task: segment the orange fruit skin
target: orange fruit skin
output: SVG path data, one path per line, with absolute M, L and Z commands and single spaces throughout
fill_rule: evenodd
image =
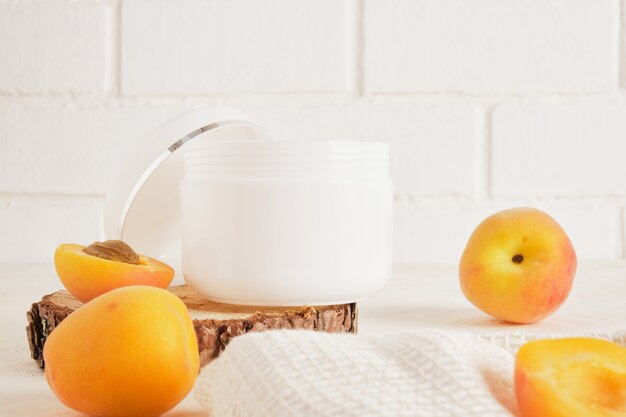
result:
M 459 268 L 459 277 L 462 290 L 467 299 L 484 312 L 500 320 L 516 323 L 531 323 L 541 320 L 556 311 L 567 298 L 572 287 L 577 264 L 576 254 L 568 236 L 556 221 L 547 214 L 537 209 L 524 207 L 500 211 L 484 220 L 473 232 L 461 257 Z M 512 260 L 517 255 L 521 255 L 523 259 L 519 264 Z
M 515 369 L 515 393 L 522 417 L 626 417 L 626 348 L 615 343 L 591 338 L 567 338 L 565 339 L 532 341 L 522 346 L 517 355 Z
M 44 346 L 45 374 L 47 382 L 61 402 L 73 409 L 90 415 L 106 417 L 129 416 L 144 417 L 160 415 L 172 408 L 185 397 L 191 389 L 199 370 L 199 360 L 197 339 L 189 313 L 182 301 L 168 291 L 148 286 L 133 286 L 113 290 L 89 302 L 71 314 L 50 334 Z
M 157 260 L 142 256 L 142 264 L 138 265 L 109 260 L 90 255 L 84 252 L 84 246 L 73 244 L 62 244 L 55 250 L 54 261 L 56 272 L 65 288 L 76 298 L 85 303 L 100 295 L 117 288 L 133 285 L 147 285 L 162 288 L 167 288 L 174 277 L 174 270 L 169 266 Z

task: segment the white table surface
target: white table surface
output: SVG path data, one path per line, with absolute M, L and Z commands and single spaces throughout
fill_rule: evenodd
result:
M 512 332 L 543 333 L 610 333 L 626 331 L 626 262 L 580 265 L 571 295 L 562 308 L 544 321 L 533 325 L 506 325 L 491 319 L 473 307 L 463 296 L 459 287 L 455 267 L 445 267 L 410 269 L 397 268 L 393 278 L 384 290 L 359 304 L 359 333 L 364 334 L 376 332 L 412 329 L 432 329 L 489 333 Z M 31 358 L 26 337 L 26 311 L 45 294 L 62 289 L 51 265 L 0 265 L 0 417 L 41 417 L 45 416 L 64 417 L 82 415 L 64 407 L 48 388 L 42 372 Z M 165 416 L 174 417 L 199 417 L 208 415 L 190 396 Z

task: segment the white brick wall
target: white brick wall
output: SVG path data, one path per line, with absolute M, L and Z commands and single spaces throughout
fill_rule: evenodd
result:
M 37 0 L 6 0 L 0 2 L 0 91 L 10 93 L 51 93 L 102 92 L 107 89 L 107 43 L 111 41 L 111 29 L 108 21 L 110 5 L 105 1 Z
M 507 208 L 527 205 L 526 201 L 504 202 L 496 202 L 480 204 L 452 204 L 444 205 L 428 202 L 421 205 L 411 204 L 401 200 L 396 203 L 395 217 L 396 259 L 398 263 L 443 263 L 456 262 L 460 257 L 469 236 L 477 225 L 486 217 L 495 212 Z M 620 258 L 622 254 L 622 247 L 619 209 L 589 206 L 583 204 L 579 207 L 571 207 L 561 204 L 549 204 L 537 201 L 533 206 L 548 212 L 556 219 L 567 232 L 578 254 L 585 260 L 600 260 Z M 414 242 L 421 242 L 418 246 Z
M 453 91 L 481 94 L 494 93 L 606 92 L 610 90 L 614 80 L 617 57 L 614 44 L 617 36 L 616 17 L 619 8 L 616 0 L 449 0 L 395 0 L 393 6 L 386 0 L 365 0 L 365 78 L 367 91 L 398 93 L 406 92 Z
M 547 210 L 567 229 L 582 260 L 608 260 L 626 257 L 626 43 L 626 0 L 274 0 L 0 0 L 0 237 L 0 262 L 50 262 L 54 247 L 62 241 L 88 242 L 97 238 L 103 199 L 132 148 L 145 133 L 166 119 L 196 105 L 227 105 L 243 109 L 283 140 L 357 139 L 386 141 L 392 145 L 392 172 L 396 185 L 395 255 L 397 263 L 456 263 L 470 232 L 486 216 L 502 208 L 529 204 Z
M 0 263 L 27 262 L 52 262 L 54 250 L 60 243 L 65 243 L 89 241 L 100 233 L 100 215 L 101 199 L 83 198 L 45 198 L 20 197 L 0 203 L 0 230 L 3 237 L 0 241 Z
M 334 0 L 274 0 L 270 3 L 261 1 L 239 0 L 186 0 L 182 7 L 179 0 L 135 0 L 122 3 L 122 89 L 125 94 L 133 95 L 146 94 L 188 94 L 248 92 L 288 92 L 297 91 L 324 92 L 344 91 L 348 89 L 348 66 L 349 62 L 346 1 Z
M 184 111 L 186 107 L 181 105 L 106 105 L 64 106 L 35 104 L 20 106 L 0 106 L 0 187 L 1 192 L 18 193 L 36 193 L 104 195 L 112 185 L 117 174 L 140 139 L 163 120 Z
M 493 115 L 492 157 L 493 163 L 493 195 L 504 197 L 527 197 L 626 196 L 626 106 L 618 102 L 594 103 L 573 104 L 507 105 L 497 108 Z

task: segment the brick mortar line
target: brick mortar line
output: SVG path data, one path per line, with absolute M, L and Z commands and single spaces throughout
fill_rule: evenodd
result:
M 113 0 L 108 14 L 107 41 L 107 82 L 107 86 L 114 97 L 120 97 L 121 93 L 121 5 L 121 0 Z
M 0 0 L 0 4 L 8 4 L 12 6 L 18 6 L 38 4 L 46 4 L 51 2 L 48 0 Z M 56 3 L 77 4 L 92 4 L 103 5 L 111 4 L 114 0 L 56 0 Z
M 406 204 L 424 207 L 431 205 L 445 207 L 459 207 L 460 204 L 463 208 L 474 207 L 478 207 L 486 205 L 509 204 L 524 204 L 549 205 L 556 208 L 579 208 L 592 209 L 597 208 L 626 209 L 626 196 L 620 197 L 605 197 L 601 196 L 587 197 L 573 197 L 563 198 L 549 197 L 541 198 L 533 197 L 525 198 L 521 197 L 517 198 L 491 198 L 483 200 L 478 200 L 470 197 L 448 194 L 425 196 L 398 193 L 394 195 L 394 201 L 399 204 Z
M 310 99 L 316 104 L 363 104 L 367 103 L 376 104 L 388 103 L 395 104 L 421 104 L 470 103 L 480 105 L 526 104 L 566 104 L 620 101 L 626 102 L 626 88 L 620 88 L 612 92 L 600 94 L 566 94 L 531 96 L 508 96 L 502 95 L 480 96 L 440 93 L 442 94 L 431 93 L 415 94 L 411 93 L 395 94 L 377 94 L 358 96 L 347 93 L 320 92 L 322 93 L 296 92 L 290 94 L 280 93 L 245 93 L 229 95 L 218 94 L 212 95 L 143 95 L 139 96 L 121 95 L 112 96 L 104 92 L 94 91 L 85 93 L 65 92 L 35 93 L 23 92 L 0 92 L 0 102 L 38 101 L 42 103 L 47 103 L 62 100 L 66 103 L 87 104 L 94 103 L 106 105 L 114 105 L 118 103 L 137 104 L 187 104 L 210 101 L 226 103 L 267 104 L 295 104 L 286 100 L 301 100 L 301 104 L 311 104 Z
M 618 224 L 619 228 L 618 233 L 621 245 L 621 253 L 618 254 L 623 258 L 626 258 L 626 230 L 624 222 L 626 215 L 626 207 L 622 207 L 618 214 L 619 218 L 618 219 Z
M 364 19 L 364 0 L 351 0 L 352 9 L 352 13 L 349 13 L 350 17 L 352 20 L 352 34 L 354 38 L 352 43 L 353 51 L 352 50 L 353 60 L 352 72 L 354 93 L 357 96 L 363 96 L 365 87 L 364 72 L 365 74 L 364 49 L 365 36 Z
M 492 192 L 491 187 L 491 182 L 492 172 L 491 165 L 492 149 L 491 144 L 492 138 L 491 134 L 492 112 L 492 106 L 486 107 L 477 107 L 475 111 L 476 112 L 475 119 L 474 143 L 476 151 L 476 155 L 474 159 L 475 167 L 475 180 L 476 200 L 483 201 L 491 199 Z
M 615 234 L 613 245 L 614 246 L 612 256 L 619 258 L 625 258 L 626 256 L 625 250 L 624 229 L 623 218 L 623 214 L 626 209 L 623 205 L 615 214 L 615 222 L 617 230 Z
M 474 205 L 478 205 L 498 203 L 527 203 L 550 204 L 557 206 L 564 206 L 594 203 L 603 205 L 603 207 L 626 207 L 626 194 L 622 196 L 608 195 L 582 196 L 554 197 L 491 197 L 483 200 L 479 200 L 471 196 L 458 195 L 454 194 L 426 195 L 419 195 L 407 193 L 397 193 L 393 195 L 396 202 L 410 202 L 419 204 L 464 203 L 468 203 Z M 13 200 L 13 201 L 22 199 L 36 201 L 71 199 L 90 201 L 103 201 L 106 197 L 106 193 L 55 193 L 19 192 L 0 192 L 0 200 L 6 201 Z
M 591 99 L 605 97 L 623 97 L 626 92 L 626 87 L 620 86 L 612 90 L 592 92 L 558 92 L 524 93 L 520 94 L 507 92 L 478 94 L 459 91 L 437 91 L 373 92 L 356 97 L 369 99 L 386 98 L 444 98 L 467 99 L 491 101 L 498 100 L 527 101 L 553 99 Z M 317 91 L 297 90 L 290 92 L 248 92 L 226 93 L 221 92 L 192 94 L 186 93 L 121 94 L 114 98 L 125 99 L 170 99 L 174 100 L 203 99 L 229 99 L 241 97 L 251 97 L 255 98 L 274 97 L 314 96 L 322 97 L 341 96 L 353 99 L 350 88 L 345 90 L 331 91 L 321 90 Z M 36 98 L 65 97 L 87 98 L 95 96 L 102 98 L 111 98 L 106 90 L 97 89 L 76 91 L 70 90 L 52 90 L 32 91 L 20 89 L 0 89 L 0 97 L 32 97 Z
M 626 58 L 625 43 L 626 29 L 625 27 L 626 23 L 625 19 L 626 19 L 625 13 L 626 9 L 625 0 L 618 0 L 617 29 L 617 81 L 618 89 L 623 88 L 626 81 Z
M 2 192 L 0 195 L 0 205 L 9 206 L 33 205 L 34 206 L 47 206 L 51 204 L 85 204 L 102 203 L 105 199 L 105 195 L 97 194 L 74 194 L 52 193 L 8 193 Z

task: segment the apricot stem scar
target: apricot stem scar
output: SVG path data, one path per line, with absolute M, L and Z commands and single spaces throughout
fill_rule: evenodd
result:
M 521 254 L 517 254 L 512 257 L 512 261 L 515 263 L 520 264 L 523 260 L 524 259 L 522 255 Z

